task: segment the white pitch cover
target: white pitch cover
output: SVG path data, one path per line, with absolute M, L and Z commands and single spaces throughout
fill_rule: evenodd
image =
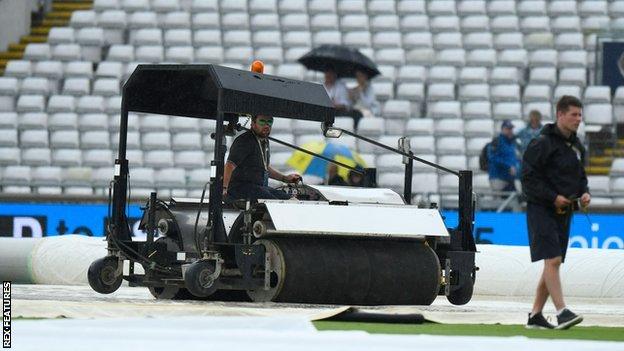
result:
M 366 188 L 348 187 L 334 186 L 312 185 L 308 184 L 308 186 L 318 191 L 329 201 L 345 201 L 359 203 L 368 203 L 389 204 L 404 205 L 404 202 L 401 197 L 397 193 L 390 189 L 382 188 Z
M 347 205 L 330 205 L 325 202 L 298 202 L 264 201 L 277 232 L 322 235 L 341 235 L 414 238 L 420 238 L 424 236 L 449 236 L 448 232 L 439 212 L 434 209 L 423 209 L 411 206 L 353 204 Z

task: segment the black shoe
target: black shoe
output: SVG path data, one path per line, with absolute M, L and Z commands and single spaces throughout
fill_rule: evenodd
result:
M 581 315 L 577 315 L 568 309 L 566 307 L 557 317 L 558 325 L 554 328 L 559 329 L 567 329 L 573 326 L 582 322 L 583 318 Z
M 528 329 L 554 329 L 555 327 L 547 321 L 541 312 L 540 312 L 531 317 L 531 315 L 529 312 L 529 316 L 528 321 L 525 327 Z

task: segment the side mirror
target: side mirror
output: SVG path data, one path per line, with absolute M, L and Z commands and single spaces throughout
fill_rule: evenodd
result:
M 323 122 L 322 127 L 323 135 L 328 138 L 339 138 L 342 134 L 342 129 L 329 126 L 324 123 Z

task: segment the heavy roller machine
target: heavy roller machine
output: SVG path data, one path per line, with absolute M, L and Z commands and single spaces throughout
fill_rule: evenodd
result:
M 100 293 L 111 293 L 118 289 L 124 278 L 133 286 L 146 286 L 156 298 L 169 299 L 181 298 L 239 300 L 361 305 L 429 305 L 442 293 L 454 304 L 465 304 L 471 299 L 476 270 L 474 241 L 472 235 L 474 208 L 470 171 L 456 172 L 413 156 L 404 138 L 397 149 L 347 131 L 333 127 L 335 110 L 322 85 L 214 65 L 139 65 L 123 87 L 119 150 L 111 192 L 111 219 L 106 229 L 108 255 L 92 263 L 87 273 L 91 288 Z M 252 201 L 223 199 L 222 188 L 226 136 L 246 128 L 237 123 L 239 116 L 256 114 L 317 121 L 325 137 L 337 137 L 347 134 L 404 156 L 406 182 L 403 197 L 389 189 L 337 187 L 299 184 L 282 186 L 294 198 L 286 201 L 270 200 Z M 191 117 L 214 120 L 214 159 L 211 163 L 211 175 L 204 190 L 209 186 L 208 199 L 171 199 L 166 203 L 152 193 L 145 207 L 140 226 L 147 234 L 145 241 L 133 240 L 125 211 L 129 172 L 125 149 L 129 111 Z M 424 162 L 438 169 L 456 174 L 459 180 L 459 226 L 449 230 L 435 206 L 425 209 L 410 205 L 412 161 Z M 293 145 L 271 138 L 271 140 L 307 152 Z M 332 160 L 327 160 L 357 171 L 361 171 Z

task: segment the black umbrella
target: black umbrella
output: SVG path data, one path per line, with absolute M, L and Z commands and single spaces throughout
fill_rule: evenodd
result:
M 310 70 L 321 71 L 325 71 L 330 67 L 337 73 L 338 77 L 355 77 L 355 71 L 360 70 L 366 73 L 371 78 L 380 74 L 375 63 L 356 49 L 340 45 L 322 45 L 312 50 L 297 60 Z

